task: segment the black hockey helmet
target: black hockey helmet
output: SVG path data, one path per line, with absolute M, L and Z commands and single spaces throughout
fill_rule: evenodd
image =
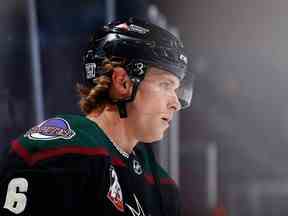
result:
M 134 18 L 128 18 L 130 19 L 116 21 L 112 22 L 95 32 L 90 42 L 89 47 L 83 52 L 84 80 L 85 84 L 91 86 L 95 85 L 95 78 L 101 75 L 105 72 L 101 66 L 104 59 L 107 58 L 120 62 L 127 71 L 130 78 L 134 83 L 134 87 L 132 97 L 122 102 L 128 102 L 133 100 L 134 98 L 139 84 L 144 78 L 146 70 L 150 65 L 167 71 L 178 77 L 181 83 L 177 93 L 183 109 L 189 106 L 192 98 L 193 90 L 193 80 L 192 73 L 187 71 L 188 61 L 187 57 L 184 51 L 182 42 L 169 32 L 158 26 L 146 21 Z

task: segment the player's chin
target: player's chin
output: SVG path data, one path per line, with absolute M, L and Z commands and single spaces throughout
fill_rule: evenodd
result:
M 145 143 L 150 143 L 160 141 L 164 136 L 164 132 L 166 131 L 162 131 L 158 130 L 159 131 L 153 131 L 153 133 L 150 133 L 150 134 L 143 137 L 142 136 L 142 140 L 141 141 Z

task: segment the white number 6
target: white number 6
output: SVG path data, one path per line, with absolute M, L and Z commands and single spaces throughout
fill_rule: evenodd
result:
M 5 204 L 4 203 L 4 208 L 5 208 L 16 214 L 23 212 L 26 206 L 27 199 L 24 193 L 22 192 L 27 192 L 28 187 L 28 183 L 26 179 L 24 178 L 14 178 L 9 182 L 8 187 Z M 17 188 L 19 189 L 17 192 Z

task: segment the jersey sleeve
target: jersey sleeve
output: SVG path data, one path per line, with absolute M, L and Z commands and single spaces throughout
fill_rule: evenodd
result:
M 105 164 L 105 160 L 102 158 L 89 157 L 75 154 L 69 154 L 45 160 L 38 163 L 32 166 L 28 165 L 17 154 L 11 153 L 5 162 L 0 175 L 0 215 L 25 215 L 29 216 L 46 215 L 57 215 L 61 213 L 76 215 L 85 214 L 85 211 L 89 212 L 93 207 L 93 210 L 97 209 L 97 199 L 100 199 L 103 188 Z

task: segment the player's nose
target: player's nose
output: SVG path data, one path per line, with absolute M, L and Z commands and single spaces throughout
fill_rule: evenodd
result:
M 178 97 L 176 93 L 172 96 L 171 95 L 168 105 L 168 109 L 171 111 L 176 112 L 180 110 L 181 108 L 181 104 Z

